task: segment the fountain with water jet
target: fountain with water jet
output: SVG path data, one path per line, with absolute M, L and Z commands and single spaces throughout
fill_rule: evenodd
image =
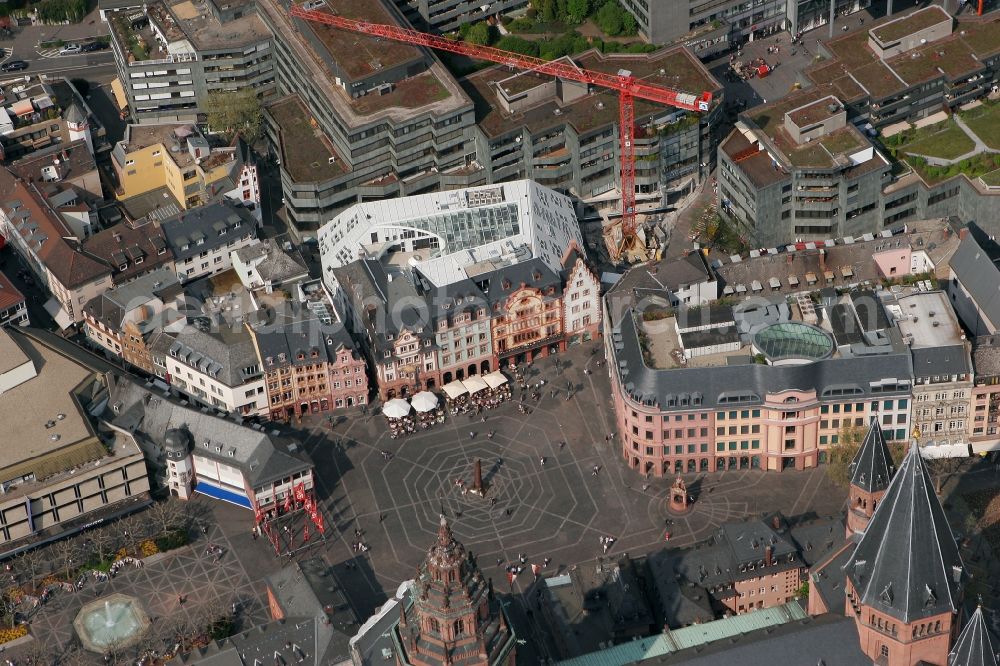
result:
M 116 593 L 89 603 L 82 608 L 74 621 L 74 627 L 86 649 L 97 652 L 105 652 L 110 646 L 126 647 L 136 641 L 149 625 L 148 617 L 141 607 L 137 599 L 123 594 Z

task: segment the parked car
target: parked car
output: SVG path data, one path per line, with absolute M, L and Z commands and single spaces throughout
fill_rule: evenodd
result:
M 6 72 L 19 71 L 27 69 L 29 64 L 28 62 L 21 60 L 12 60 L 14 61 L 9 61 L 0 65 L 0 70 Z
M 100 51 L 108 48 L 108 44 L 104 42 L 92 42 L 82 45 L 81 52 L 85 52 L 84 53 Z
M 59 55 L 68 55 L 77 54 L 81 52 L 81 46 L 77 44 L 67 44 L 59 51 Z

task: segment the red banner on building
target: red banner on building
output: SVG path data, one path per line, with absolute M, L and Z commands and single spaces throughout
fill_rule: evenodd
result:
M 324 524 L 322 514 L 315 510 L 311 516 L 314 523 L 321 534 L 325 532 Z
M 295 501 L 300 502 L 304 502 L 306 497 L 304 485 L 301 483 L 294 487 L 294 493 Z
M 308 542 L 310 537 L 310 534 L 308 526 L 309 522 L 305 522 L 307 523 L 304 523 L 303 532 L 303 540 L 304 542 Z

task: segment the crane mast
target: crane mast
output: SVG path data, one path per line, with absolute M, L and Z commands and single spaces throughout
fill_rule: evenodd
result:
M 401 27 L 346 18 L 328 12 L 292 5 L 289 11 L 291 16 L 353 32 L 457 54 L 602 88 L 617 91 L 619 98 L 619 131 L 621 162 L 621 239 L 617 242 L 607 244 L 612 260 L 618 261 L 635 242 L 637 237 L 635 182 L 635 149 L 634 102 L 636 98 L 696 112 L 708 112 L 712 101 L 712 93 L 704 92 L 699 95 L 645 82 L 624 71 L 614 74 L 583 69 L 558 61 L 549 61 L 487 46 L 478 45 Z

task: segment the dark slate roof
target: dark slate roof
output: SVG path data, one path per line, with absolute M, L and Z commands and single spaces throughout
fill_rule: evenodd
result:
M 883 391 L 874 390 L 871 383 L 886 379 L 912 377 L 910 353 L 905 349 L 877 355 L 827 359 L 813 363 L 796 365 L 741 364 L 702 368 L 653 369 L 644 363 L 632 310 L 624 314 L 618 328 L 612 333 L 615 350 L 615 358 L 624 388 L 636 401 L 658 403 L 661 409 L 669 408 L 675 398 L 687 396 L 689 403 L 677 399 L 678 408 L 688 409 L 692 407 L 710 409 L 740 405 L 761 404 L 766 393 L 792 389 L 807 390 L 816 389 L 819 399 L 853 399 L 860 400 L 909 394 L 909 386 Z M 747 400 L 738 402 L 733 401 L 734 396 L 748 396 Z
M 904 623 L 909 623 L 941 613 L 957 611 L 957 594 L 966 574 L 960 553 L 917 446 L 913 444 L 868 525 L 846 568 L 846 572 L 859 596 L 862 604 L 884 613 Z
M 118 285 L 173 261 L 173 256 L 166 244 L 163 232 L 158 224 L 152 223 L 134 227 L 122 223 L 99 232 L 84 240 L 82 244 L 84 251 L 101 260 L 111 268 L 113 281 Z M 126 265 L 125 271 L 120 269 L 121 265 Z
M 713 281 L 714 277 L 706 262 L 704 255 L 700 252 L 692 252 L 679 259 L 661 263 L 652 275 L 665 287 L 673 291 L 681 289 L 702 281 Z
M 178 404 L 171 399 L 156 394 L 128 380 L 122 380 L 112 386 L 107 409 L 103 416 L 116 426 L 159 445 L 165 445 L 167 432 L 174 429 L 189 432 L 197 454 L 238 468 L 253 487 L 311 469 L 312 461 L 294 442 L 244 426 L 208 412 Z
M 843 615 L 845 611 L 845 586 L 844 567 L 848 564 L 855 548 L 855 543 L 843 543 L 840 550 L 835 552 L 827 559 L 810 567 L 809 577 L 810 589 L 815 589 L 831 613 Z
M 344 348 L 354 350 L 355 346 L 348 332 L 339 322 L 325 326 L 317 322 L 308 322 L 312 324 L 304 327 L 293 325 L 277 327 L 263 326 L 253 332 L 264 370 L 268 371 L 278 367 L 307 365 L 319 362 L 326 363 L 336 363 L 338 351 Z M 300 328 L 306 328 L 309 330 L 295 330 Z M 312 352 L 316 352 L 317 356 L 313 357 Z
M 671 628 L 713 620 L 710 598 L 722 599 L 732 595 L 731 584 L 735 581 L 751 579 L 794 568 L 809 566 L 844 544 L 844 524 L 838 519 L 827 519 L 805 522 L 792 526 L 778 513 L 765 519 L 724 523 L 707 542 L 686 549 L 666 549 L 649 555 L 647 561 L 660 606 Z M 769 546 L 771 549 L 772 565 L 764 564 Z
M 168 664 L 175 666 L 197 665 L 202 666 L 243 666 L 247 664 L 301 664 L 305 666 L 326 666 L 329 662 L 320 661 L 308 648 L 315 644 L 318 623 L 313 617 L 288 617 L 256 626 L 222 640 L 214 641 L 189 653 L 174 657 Z
M 963 375 L 971 373 L 969 352 L 963 344 L 945 346 L 912 348 L 914 373 L 918 377 L 956 375 Z
M 994 643 L 980 605 L 967 622 L 949 655 L 948 666 L 998 666 L 997 649 Z
M 995 324 L 1000 324 L 1000 291 L 996 288 L 1000 280 L 1000 271 L 986 251 L 978 243 L 970 233 L 962 241 L 949 263 L 951 269 L 987 318 Z
M 480 309 L 500 315 L 508 297 L 524 285 L 538 289 L 552 298 L 561 297 L 563 279 L 540 258 L 533 258 L 520 263 L 477 274 L 471 278 L 440 287 L 434 286 L 416 270 L 392 273 L 377 260 L 358 260 L 332 270 L 334 277 L 356 315 L 355 328 L 365 330 L 376 351 L 391 349 L 394 343 L 386 335 L 396 336 L 404 329 L 414 332 L 418 338 L 433 340 L 439 320 L 465 311 L 477 317 Z
M 238 387 L 260 375 L 259 361 L 252 337 L 244 327 L 232 328 L 222 325 L 210 331 L 204 331 L 193 325 L 185 325 L 176 335 L 169 353 L 182 363 L 209 375 L 229 387 Z
M 359 622 L 349 602 L 335 579 L 329 566 L 320 557 L 313 557 L 297 562 L 293 562 L 267 578 L 268 587 L 286 617 L 313 618 L 315 624 L 314 633 L 315 643 L 302 647 L 306 653 L 314 657 L 313 663 L 317 665 L 334 664 L 350 660 L 349 641 L 360 627 Z
M 224 246 L 228 243 L 247 234 L 256 237 L 256 221 L 248 209 L 226 200 L 217 203 L 191 209 L 163 221 L 161 227 L 176 261 L 182 261 L 205 251 Z M 199 238 L 204 240 L 201 245 L 196 244 Z
M 895 466 L 877 417 L 873 417 L 865 437 L 857 453 L 850 466 L 851 475 L 850 484 L 868 492 L 878 492 L 887 488 L 895 471 Z

